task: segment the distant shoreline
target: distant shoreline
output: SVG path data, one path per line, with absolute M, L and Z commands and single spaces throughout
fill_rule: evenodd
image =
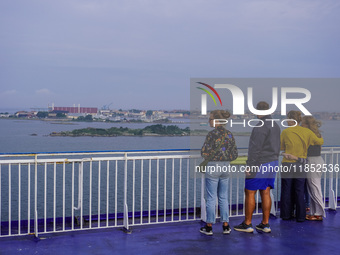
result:
M 142 129 L 133 129 L 125 127 L 126 128 L 120 127 L 121 128 L 113 127 L 108 129 L 98 128 L 90 128 L 77 129 L 70 131 L 53 132 L 49 134 L 49 136 L 64 137 L 80 137 L 84 136 L 97 137 L 106 137 L 129 136 L 152 137 L 167 137 L 176 136 L 174 137 L 183 136 L 206 136 L 209 131 L 207 130 L 190 130 L 189 127 L 182 129 L 175 125 L 169 125 L 167 126 L 159 124 L 148 126 Z M 233 136 L 250 136 L 250 132 L 235 132 Z
M 191 123 L 188 121 L 189 122 L 183 121 L 176 121 L 171 120 L 165 121 L 158 120 L 150 122 L 149 121 L 131 120 L 110 121 L 99 119 L 94 119 L 91 121 L 78 120 L 74 119 L 53 118 L 35 118 L 15 117 L 4 117 L 0 116 L 0 119 L 12 120 L 16 120 L 21 121 L 28 120 L 37 121 L 50 122 L 53 124 L 67 124 L 72 125 L 73 122 L 74 124 L 81 123 L 103 123 L 124 124 L 179 124 L 179 125 Z M 182 119 L 186 119 L 188 118 L 184 118 Z

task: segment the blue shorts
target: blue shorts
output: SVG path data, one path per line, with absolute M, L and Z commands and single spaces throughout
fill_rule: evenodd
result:
M 259 170 L 256 174 L 254 178 L 246 178 L 245 181 L 245 189 L 250 190 L 266 190 L 268 186 L 272 189 L 274 189 L 275 178 L 276 174 L 275 167 L 277 171 L 279 165 L 278 161 L 271 161 L 273 162 L 264 163 L 260 165 Z

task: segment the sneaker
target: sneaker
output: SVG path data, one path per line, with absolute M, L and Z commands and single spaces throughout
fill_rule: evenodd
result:
M 200 232 L 206 235 L 213 235 L 212 229 L 213 228 L 206 225 L 200 229 Z
M 261 222 L 260 224 L 256 225 L 256 229 L 259 231 L 261 231 L 266 233 L 270 233 L 271 231 L 269 224 L 264 224 Z
M 229 225 L 229 224 L 226 226 L 223 225 L 223 234 L 230 234 L 231 230 L 230 226 Z
M 234 227 L 234 230 L 242 232 L 246 232 L 251 233 L 254 231 L 252 224 L 250 224 L 248 225 L 243 222 L 239 225 Z

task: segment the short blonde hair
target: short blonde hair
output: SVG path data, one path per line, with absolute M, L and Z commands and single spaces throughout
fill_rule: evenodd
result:
M 213 119 L 228 119 L 230 116 L 230 112 L 225 110 L 215 110 L 209 113 L 215 118 Z

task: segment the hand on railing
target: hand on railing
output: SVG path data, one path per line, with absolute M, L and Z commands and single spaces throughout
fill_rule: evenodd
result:
M 286 153 L 282 153 L 282 157 L 283 155 L 286 159 L 291 160 L 298 160 L 298 157 L 291 154 Z

